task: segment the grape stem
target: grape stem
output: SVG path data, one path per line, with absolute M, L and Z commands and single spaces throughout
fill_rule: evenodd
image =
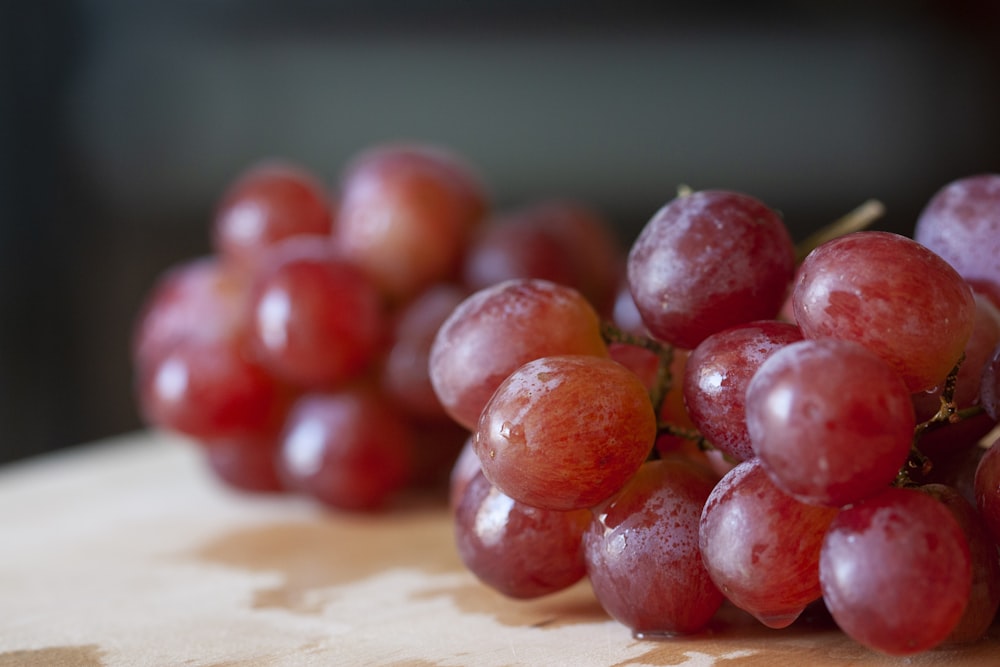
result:
M 959 409 L 954 399 L 958 372 L 965 358 L 964 354 L 947 375 L 940 397 L 940 406 L 937 412 L 927 420 L 916 425 L 914 431 L 909 459 L 904 467 L 897 476 L 897 486 L 913 485 L 908 475 L 910 470 L 917 470 L 924 476 L 931 471 L 933 464 L 931 460 L 919 450 L 919 442 L 924 435 L 933 430 L 971 418 L 983 412 L 982 406 L 975 406 Z
M 826 242 L 849 233 L 862 230 L 868 227 L 884 214 L 886 208 L 880 201 L 872 199 L 863 203 L 840 218 L 809 236 L 796 246 L 796 263 L 800 263 L 812 250 Z
M 623 330 L 612 322 L 606 321 L 602 323 L 602 335 L 606 343 L 618 343 L 636 346 L 649 351 L 657 355 L 658 361 L 656 373 L 653 385 L 650 389 L 650 398 L 655 414 L 659 414 L 666 396 L 672 387 L 673 381 L 671 368 L 674 356 L 674 347 L 648 336 L 634 334 Z

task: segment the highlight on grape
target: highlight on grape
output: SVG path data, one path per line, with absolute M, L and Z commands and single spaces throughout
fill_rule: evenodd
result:
M 441 145 L 402 143 L 373 146 L 350 160 L 332 182 L 289 161 L 265 161 L 245 169 L 221 195 L 208 232 L 213 252 L 169 268 L 154 285 L 135 324 L 132 349 L 137 402 L 148 425 L 188 436 L 217 480 L 244 493 L 301 493 L 334 512 L 390 512 L 419 493 L 436 492 L 448 504 L 460 560 L 483 584 L 513 598 L 537 598 L 586 580 L 606 612 L 641 639 L 700 633 L 726 603 L 777 630 L 794 624 L 807 609 L 822 609 L 847 636 L 878 653 L 901 656 L 982 640 L 998 620 L 1000 589 L 1000 338 L 1000 174 L 960 178 L 930 196 L 911 237 L 870 229 L 879 207 L 863 206 L 796 247 L 779 212 L 748 194 L 723 190 L 680 191 L 655 212 L 629 248 L 621 245 L 609 220 L 584 202 L 555 197 L 499 210 L 475 166 Z

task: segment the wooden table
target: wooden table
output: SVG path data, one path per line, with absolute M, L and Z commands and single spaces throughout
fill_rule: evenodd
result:
M 384 516 L 362 517 L 325 512 L 303 498 L 246 496 L 224 489 L 209 476 L 191 443 L 157 433 L 139 433 L 0 468 L 0 667 L 33 665 L 235 667 L 335 665 L 567 665 L 576 666 L 687 665 L 693 667 L 743 665 L 1000 665 L 1000 629 L 974 646 L 937 650 L 904 660 L 879 656 L 857 645 L 825 623 L 801 623 L 782 631 L 767 630 L 731 608 L 721 612 L 710 633 L 660 642 L 639 641 L 600 610 L 585 582 L 563 593 L 532 602 L 507 600 L 485 588 L 463 569 L 454 552 L 450 522 L 442 504 L 424 501 Z

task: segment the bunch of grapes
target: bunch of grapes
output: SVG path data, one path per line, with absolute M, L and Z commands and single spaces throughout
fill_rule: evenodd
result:
M 132 349 L 138 403 L 148 424 L 185 435 L 198 444 L 211 470 L 225 483 L 250 492 L 300 492 L 334 509 L 368 511 L 385 508 L 416 487 L 446 488 L 448 475 L 467 435 L 444 410 L 430 383 L 427 356 L 439 326 L 468 295 L 494 282 L 534 275 L 573 290 L 565 308 L 581 313 L 610 312 L 624 265 L 624 253 L 603 216 L 579 202 L 563 199 L 536 201 L 516 210 L 494 211 L 478 172 L 454 152 L 429 144 L 385 144 L 372 147 L 351 159 L 331 187 L 301 165 L 274 161 L 253 165 L 228 186 L 211 220 L 212 253 L 170 267 L 153 288 L 137 321 Z M 603 346 L 594 315 L 592 344 L 571 350 L 591 354 Z M 576 336 L 574 320 L 567 320 L 564 339 Z
M 555 592 L 586 578 L 603 608 L 640 638 L 702 631 L 727 601 L 772 628 L 788 627 L 810 606 L 822 606 L 849 637 L 878 652 L 899 656 L 983 638 L 996 618 L 1000 599 L 1000 448 L 994 428 L 1000 412 L 1000 176 L 980 176 L 950 183 L 929 202 L 911 237 L 860 228 L 820 241 L 800 261 L 781 217 L 752 196 L 721 190 L 681 193 L 655 214 L 632 245 L 610 322 L 571 287 L 536 278 L 509 279 L 478 290 L 462 301 L 439 328 L 429 352 L 430 381 L 446 412 L 470 434 L 451 474 L 451 503 L 458 551 L 465 565 L 486 584 L 513 598 L 531 598 Z

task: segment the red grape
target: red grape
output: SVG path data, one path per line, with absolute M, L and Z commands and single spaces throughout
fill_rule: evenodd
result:
M 611 359 L 593 356 L 567 355 L 539 358 L 520 367 L 501 383 L 483 410 L 473 442 L 487 478 L 504 493 L 525 504 L 547 509 L 566 510 L 590 507 L 608 498 L 632 476 L 650 453 L 656 433 L 656 419 L 645 387 L 634 373 Z
M 790 343 L 802 340 L 802 333 L 796 325 L 772 320 L 739 325 L 713 334 L 700 343 L 690 354 L 683 376 L 683 397 L 690 419 L 712 445 L 737 460 L 746 460 L 754 456 L 747 428 L 745 408 L 746 390 L 752 376 L 767 357 L 776 350 Z
M 278 161 L 257 164 L 245 172 L 229 187 L 219 204 L 212 225 L 213 241 L 218 254 L 251 269 L 270 246 L 287 238 L 305 235 L 328 237 L 332 226 L 331 205 L 324 187 L 318 179 L 300 166 Z
M 952 514 L 968 540 L 972 570 L 972 582 L 969 602 L 960 620 L 946 640 L 950 643 L 959 643 L 975 641 L 983 637 L 993 622 L 1000 604 L 1000 560 L 998 556 L 997 545 L 975 507 L 953 487 L 937 484 L 921 486 L 921 490 L 931 495 L 944 505 Z
M 425 419 L 444 419 L 449 418 L 431 383 L 429 368 L 430 351 L 439 328 L 468 294 L 456 285 L 441 283 L 433 286 L 416 296 L 397 313 L 392 334 L 392 342 L 384 356 L 381 372 L 381 385 L 387 396 L 393 400 L 400 409 L 413 416 Z
M 1000 208 L 1000 174 L 981 174 L 956 180 L 944 186 L 930 200 L 918 218 L 914 231 L 914 239 L 929 248 L 953 266 L 961 276 L 987 295 L 1000 307 Z
M 578 291 L 570 287 L 535 279 L 518 279 L 498 284 L 472 294 L 457 307 L 440 328 L 431 349 L 429 371 L 434 389 L 446 411 L 460 424 L 471 430 L 475 429 L 484 406 L 500 383 L 522 364 L 537 358 L 558 354 L 587 354 L 607 357 L 608 351 L 601 334 L 600 321 L 594 309 Z
M 629 284 L 636 304 L 648 329 L 655 337 L 682 348 L 691 349 L 711 334 L 737 324 L 776 317 L 794 274 L 794 247 L 784 223 L 774 211 L 752 197 L 728 191 L 703 191 L 676 198 L 658 211 L 639 234 L 629 253 L 627 271 Z
M 996 438 L 981 458 L 977 466 L 974 478 L 974 489 L 976 505 L 994 539 L 1000 544 L 1000 438 Z
M 257 493 L 273 493 L 285 491 L 285 487 L 277 470 L 278 440 L 274 433 L 242 438 L 205 441 L 205 456 L 210 468 L 217 478 L 230 487 L 242 491 Z
M 803 502 L 837 506 L 848 504 L 879 492 L 893 481 L 910 452 L 915 422 L 910 395 L 902 380 L 882 359 L 854 342 L 832 339 L 794 342 L 776 351 L 762 363 L 748 385 L 746 397 L 747 426 L 754 451 L 779 487 Z
M 981 372 L 980 401 L 986 413 L 995 421 L 1000 421 L 1000 344 L 998 344 L 984 364 Z
M 975 294 L 975 317 L 972 331 L 964 349 L 964 357 L 956 377 L 953 400 L 957 408 L 966 408 L 980 403 L 981 381 L 983 371 L 993 350 L 1000 345 L 1000 311 L 983 295 Z M 913 398 L 918 421 L 925 421 L 935 415 L 941 407 L 943 384 L 932 390 L 915 394 Z
M 363 152 L 349 164 L 341 180 L 341 199 L 333 232 L 334 243 L 347 256 L 360 265 L 384 294 L 402 302 L 436 282 L 456 277 L 471 234 L 486 212 L 486 194 L 474 171 L 457 156 L 441 148 L 424 145 L 384 145 Z
M 279 459 L 279 471 L 288 486 L 334 508 L 347 510 L 366 511 L 382 508 L 407 484 L 413 472 L 414 450 L 413 436 L 407 425 L 388 403 L 372 391 L 360 387 L 331 393 L 303 395 L 294 405 L 285 423 Z
M 206 340 L 219 339 L 232 339 L 241 336 L 246 323 L 248 303 L 248 280 L 243 274 L 214 256 L 206 256 L 180 263 L 166 271 L 158 280 L 148 297 L 138 318 L 133 337 L 132 358 L 138 366 L 150 363 L 167 352 L 179 339 L 194 338 Z
M 848 635 L 865 646 L 890 655 L 909 655 L 933 648 L 943 642 L 955 628 L 970 599 L 972 572 L 968 542 L 959 524 L 944 505 L 928 494 L 913 489 L 889 488 L 881 493 L 840 511 L 827 532 L 820 555 L 820 579 L 825 603 L 837 624 Z
M 796 321 L 807 338 L 833 337 L 860 343 L 886 360 L 903 378 L 911 392 L 930 389 L 943 382 L 960 357 L 972 331 L 975 315 L 973 294 L 967 283 L 943 260 L 925 247 L 906 237 L 882 231 L 860 231 L 843 236 L 816 247 L 802 263 L 793 292 L 793 307 Z
M 283 416 L 286 400 L 286 390 L 260 365 L 243 354 L 236 341 L 220 339 L 207 340 L 185 339 L 176 343 L 168 352 L 138 369 L 138 387 L 140 404 L 145 418 L 148 423 L 200 439 L 242 438 L 272 431 Z
M 334 387 L 365 372 L 380 350 L 384 326 L 381 300 L 375 288 L 361 271 L 343 259 L 334 256 L 327 243 L 309 238 L 298 238 L 287 241 L 271 253 L 264 268 L 256 276 L 251 304 L 252 318 L 252 342 L 262 362 L 276 375 L 289 382 L 305 388 Z
M 455 511 L 454 526 L 458 553 L 465 567 L 487 585 L 509 597 L 522 599 L 535 598 L 562 590 L 582 579 L 586 573 L 581 544 L 582 536 L 591 522 L 591 512 L 585 509 L 564 512 L 536 508 L 514 500 L 491 485 L 480 471 L 466 485 Z
M 760 464 L 759 459 L 753 458 L 741 463 L 724 476 L 709 496 L 700 520 L 699 543 L 704 562 L 713 581 L 732 603 L 750 613 L 771 628 L 781 628 L 791 624 L 808 604 L 821 597 L 818 568 L 820 548 L 826 531 L 838 510 L 799 502 L 776 487 Z
M 713 583 L 703 563 L 698 544 L 698 529 L 702 510 L 716 480 L 691 463 L 675 460 L 659 460 L 645 463 L 624 488 L 595 510 L 595 518 L 583 539 L 588 574 L 594 593 L 605 610 L 639 637 L 695 633 L 706 626 L 723 602 L 723 595 Z

